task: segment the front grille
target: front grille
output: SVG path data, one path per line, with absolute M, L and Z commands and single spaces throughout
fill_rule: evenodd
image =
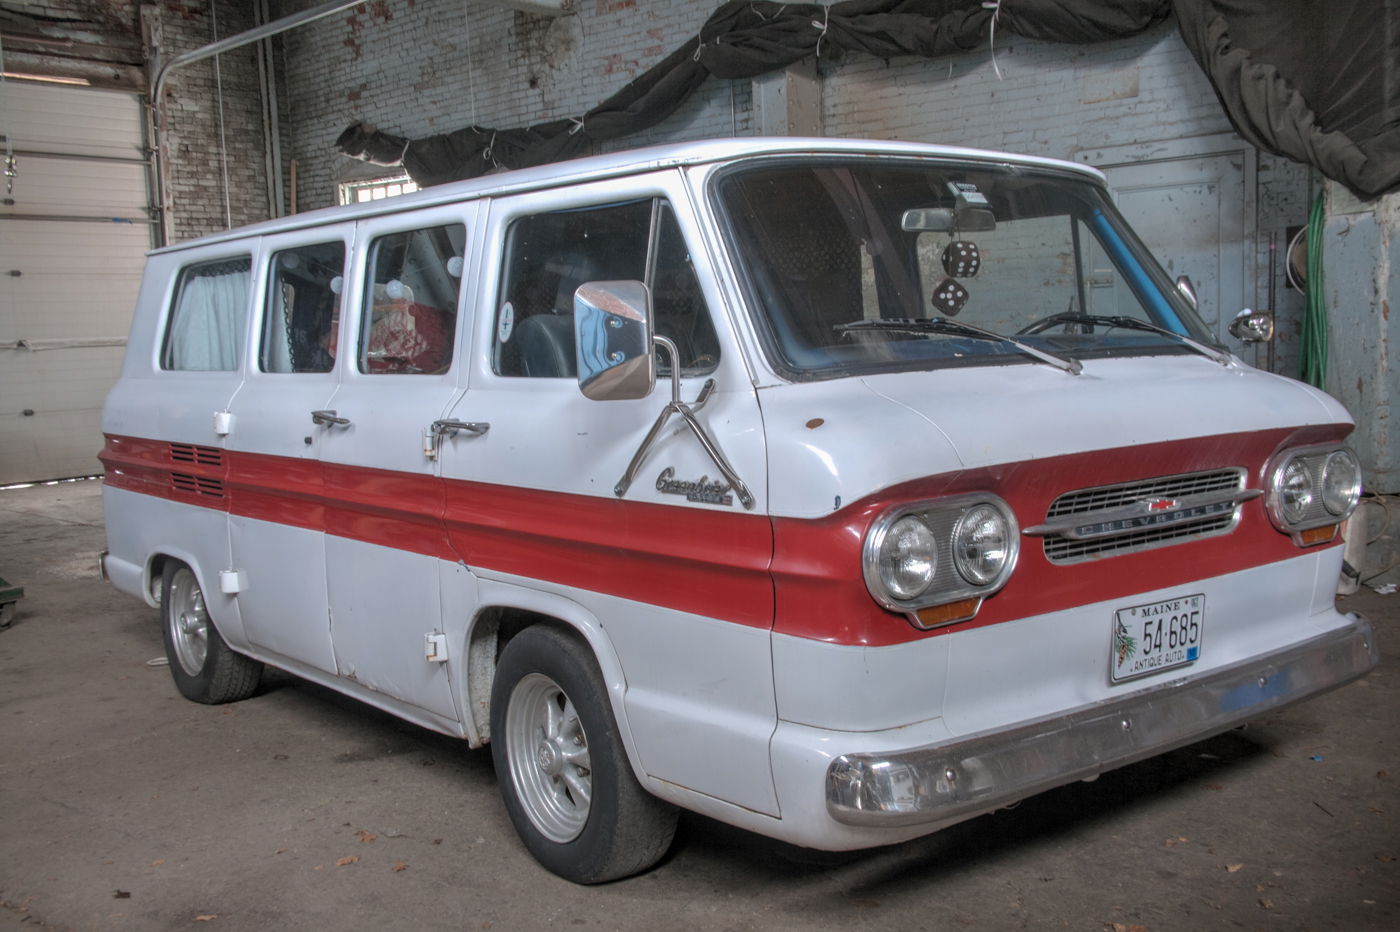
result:
M 1085 523 L 1093 523 L 1096 514 L 1123 508 L 1145 500 L 1178 499 L 1197 494 L 1243 490 L 1245 481 L 1245 470 L 1234 468 L 1205 472 L 1156 478 L 1074 491 L 1060 495 L 1046 512 L 1048 520 L 1071 515 L 1083 516 Z M 1178 523 L 1132 530 L 1110 536 L 1078 540 L 1060 536 L 1047 536 L 1043 543 L 1046 558 L 1053 563 L 1064 564 L 1140 551 L 1225 534 L 1233 528 L 1239 517 L 1239 505 L 1228 511 Z

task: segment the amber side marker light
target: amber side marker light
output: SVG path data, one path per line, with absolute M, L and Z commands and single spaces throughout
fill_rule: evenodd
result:
M 949 603 L 920 609 L 912 613 L 919 627 L 926 629 L 971 619 L 976 616 L 982 601 L 982 597 L 972 597 Z
M 1299 542 L 1303 546 L 1311 546 L 1330 542 L 1334 539 L 1337 528 L 1336 524 L 1304 530 L 1297 533 Z

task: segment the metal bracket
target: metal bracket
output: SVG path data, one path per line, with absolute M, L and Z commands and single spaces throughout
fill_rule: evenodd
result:
M 695 402 L 688 404 L 680 400 L 679 354 L 675 345 L 669 338 L 654 335 L 653 342 L 667 351 L 671 360 L 672 400 L 664 407 L 630 462 L 624 475 L 615 486 L 614 491 L 618 498 L 624 497 L 636 477 L 647 455 L 672 415 L 678 415 L 695 436 L 709 457 L 736 493 L 745 509 L 752 510 L 755 505 L 754 497 L 695 415 L 711 397 L 716 383 L 712 377 L 705 382 Z

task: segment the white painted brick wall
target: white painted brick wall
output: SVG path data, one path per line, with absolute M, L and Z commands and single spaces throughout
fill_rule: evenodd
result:
M 345 127 L 359 120 L 412 139 L 474 124 L 507 129 L 583 114 L 695 35 L 714 7 L 711 3 L 673 0 L 578 0 L 575 15 L 553 18 L 525 14 L 475 0 L 377 0 L 285 35 L 286 103 L 291 129 L 287 155 L 298 160 L 300 209 L 334 204 L 336 182 L 383 172 L 334 153 L 334 140 Z M 751 93 L 749 82 L 712 81 L 662 124 L 639 136 L 609 144 L 606 148 L 623 148 L 666 141 L 750 133 Z
M 892 138 L 999 149 L 1069 159 L 1079 150 L 1229 131 L 1229 125 L 1210 86 L 1173 28 L 1168 24 L 1137 37 L 1090 45 L 1061 45 L 998 35 L 995 58 L 999 79 L 988 49 L 934 61 L 903 59 L 887 62 L 855 55 L 825 78 L 823 86 L 824 123 L 828 134 L 849 137 Z
M 175 70 L 167 83 L 171 194 L 169 208 L 173 221 L 173 239 L 178 241 L 267 218 L 268 211 L 262 111 L 254 49 L 250 46 L 218 56 L 218 78 L 213 58 Z M 247 4 L 233 0 L 217 0 L 217 32 L 209 3 L 187 0 L 179 4 L 160 4 L 165 60 L 253 27 Z M 218 90 L 222 84 L 222 113 Z

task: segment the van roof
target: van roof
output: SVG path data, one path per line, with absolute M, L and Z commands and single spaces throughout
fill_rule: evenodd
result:
M 790 154 L 797 155 L 860 154 L 987 161 L 1072 171 L 1104 184 L 1104 175 L 1092 167 L 1062 160 L 981 149 L 906 142 L 810 137 L 732 137 L 631 149 L 487 175 L 463 181 L 441 184 L 395 197 L 351 205 L 328 207 L 215 233 L 153 250 L 151 254 L 162 254 L 246 237 L 277 233 L 471 199 L 567 185 L 675 167 L 729 161 L 747 157 Z

